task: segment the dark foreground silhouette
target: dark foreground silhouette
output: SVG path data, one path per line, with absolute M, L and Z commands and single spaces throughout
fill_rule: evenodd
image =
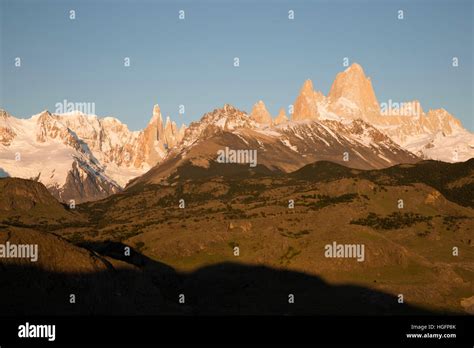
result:
M 399 304 L 395 296 L 361 287 L 348 285 L 339 286 L 329 285 L 318 277 L 296 272 L 272 269 L 267 267 L 225 263 L 202 268 L 192 273 L 178 273 L 168 266 L 150 259 L 134 250 L 128 259 L 123 256 L 123 245 L 115 242 L 82 245 L 101 255 L 126 260 L 130 266 L 118 268 L 112 266 L 106 271 L 96 273 L 74 274 L 46 272 L 35 267 L 12 266 L 0 263 L 0 315 L 67 315 L 90 314 L 139 315 L 183 315 L 379 315 L 420 315 L 439 314 L 406 304 Z M 184 294 L 185 304 L 179 302 L 180 294 Z M 294 303 L 289 303 L 289 294 L 294 294 Z M 70 303 L 71 294 L 75 294 L 75 304 Z

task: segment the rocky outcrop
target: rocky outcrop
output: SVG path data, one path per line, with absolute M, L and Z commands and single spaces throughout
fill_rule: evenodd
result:
M 307 120 L 317 120 L 319 116 L 318 104 L 325 100 L 325 96 L 320 92 L 314 90 L 312 80 L 306 80 L 302 87 L 298 96 L 294 104 L 294 112 L 292 116 L 292 121 Z
M 256 103 L 253 107 L 250 117 L 256 122 L 263 125 L 271 125 L 272 123 L 272 117 L 270 113 L 268 112 L 264 103 L 261 99 L 260 101 Z
M 275 125 L 279 125 L 288 122 L 288 117 L 287 117 L 284 109 L 282 107 L 279 111 L 279 113 L 275 119 L 274 122 Z
M 0 109 L 0 144 L 1 144 L 5 146 L 11 145 L 10 144 L 16 135 L 16 134 L 13 128 L 10 123 L 10 120 L 13 118 L 5 111 Z
M 359 64 L 355 63 L 342 72 L 338 73 L 328 95 L 330 110 L 338 115 L 348 118 L 360 118 L 368 122 L 372 123 L 377 120 L 380 114 L 380 110 L 378 102 L 374 92 L 370 78 L 366 77 L 362 68 Z

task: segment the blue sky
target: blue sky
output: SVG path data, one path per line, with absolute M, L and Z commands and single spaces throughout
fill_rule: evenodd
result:
M 405 1 L 373 0 L 280 0 L 264 1 L 212 0 L 203 1 L 85 0 L 76 1 L 46 0 L 1 0 L 1 48 L 0 105 L 16 117 L 28 117 L 45 109 L 55 111 L 55 104 L 65 99 L 71 102 L 94 102 L 96 113 L 101 116 L 116 116 L 134 130 L 143 128 L 151 117 L 153 104 L 159 103 L 164 115 L 169 115 L 179 124 L 198 119 L 205 113 L 228 102 L 248 112 L 256 101 L 263 99 L 271 113 L 276 116 L 278 109 L 293 103 L 305 79 L 311 78 L 315 88 L 327 94 L 336 75 L 341 69 L 344 56 L 362 65 L 367 75 L 371 77 L 379 102 L 420 100 L 424 109 L 443 107 L 460 119 L 467 128 L 474 131 L 473 98 L 473 2 L 469 0 L 409 0 Z M 459 57 L 459 67 L 453 68 L 451 64 L 453 56 Z M 397 20 L 398 9 L 404 9 L 405 20 Z M 240 57 L 240 68 L 233 67 L 233 57 Z M 131 57 L 131 67 L 123 66 L 124 57 Z M 22 67 L 14 67 L 15 57 L 21 57 Z M 76 20 L 69 20 L 70 9 L 76 10 Z M 182 103 L 185 107 L 185 115 L 178 115 L 178 109 Z M 289 9 L 295 11 L 295 20 L 288 20 Z M 179 20 L 177 12 L 185 10 L 185 20 Z

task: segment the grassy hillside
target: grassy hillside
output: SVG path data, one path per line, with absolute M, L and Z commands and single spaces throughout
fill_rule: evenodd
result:
M 165 263 L 181 271 L 192 271 L 223 262 L 259 265 L 317 275 L 334 284 L 350 283 L 390 292 L 395 295 L 401 293 L 412 303 L 434 309 L 463 311 L 461 300 L 472 296 L 474 275 L 472 241 L 474 212 L 471 206 L 473 194 L 472 185 L 473 161 L 454 165 L 431 161 L 413 165 L 403 165 L 376 171 L 359 171 L 328 162 L 317 162 L 290 174 L 247 173 L 241 169 L 227 170 L 219 176 L 215 168 L 207 174 L 199 167 L 196 177 L 191 179 L 192 168 L 187 168 L 188 176 L 177 176 L 162 184 L 141 186 L 99 202 L 85 204 L 80 208 L 89 214 L 95 233 L 81 233 L 81 238 L 86 241 L 115 240 L 134 246 L 148 257 Z M 358 262 L 353 259 L 332 259 L 324 257 L 324 247 L 334 241 L 340 243 L 365 245 L 365 262 Z M 459 256 L 452 256 L 453 247 L 459 248 Z M 239 247 L 239 255 L 235 257 L 235 247 Z M 399 208 L 399 199 L 403 200 L 403 208 Z M 290 201 L 294 201 L 294 207 L 290 208 Z
M 219 283 L 220 265 L 239 265 L 228 269 L 243 275 L 242 286 L 253 281 L 251 274 L 257 277 L 258 271 L 246 272 L 245 267 L 263 268 L 280 272 L 294 272 L 317 278 L 330 286 L 353 286 L 389 295 L 389 303 L 384 302 L 375 312 L 397 313 L 397 307 L 391 305 L 401 293 L 408 304 L 431 311 L 471 313 L 474 292 L 473 207 L 473 160 L 464 163 L 452 164 L 429 161 L 413 165 L 401 165 L 382 170 L 364 171 L 352 169 L 328 162 L 317 162 L 290 174 L 276 173 L 269 174 L 263 169 L 249 171 L 242 168 L 228 168 L 222 173 L 212 164 L 208 173 L 201 168 L 183 168 L 184 175 L 174 176 L 158 184 L 138 185 L 103 200 L 80 205 L 74 213 L 83 218 L 65 223 L 52 231 L 77 245 L 125 262 L 131 261 L 121 255 L 121 249 L 111 249 L 109 245 L 128 245 L 149 262 L 133 264 L 154 279 L 162 279 L 162 271 L 143 265 L 157 263 L 166 265 L 179 275 L 194 274 L 188 280 L 168 288 L 167 292 L 172 298 L 175 290 L 190 280 L 190 289 L 209 286 L 196 281 L 206 268 L 212 270 L 212 282 Z M 364 245 L 364 260 L 360 263 L 354 258 L 327 258 L 325 248 L 335 242 L 341 244 Z M 190 310 L 206 311 L 206 305 L 202 303 Z M 48 231 L 52 226 L 34 226 L 39 230 Z M 224 277 L 226 290 L 233 281 Z M 334 315 L 342 310 L 334 306 Z M 453 256 L 453 248 L 457 248 L 458 254 Z M 7 220 L 5 228 L 11 228 Z M 165 288 L 171 284 L 163 282 Z

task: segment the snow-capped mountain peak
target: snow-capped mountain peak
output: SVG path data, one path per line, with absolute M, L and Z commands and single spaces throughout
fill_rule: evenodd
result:
M 164 127 L 158 105 L 153 108 L 152 120 L 144 131 L 136 132 L 130 131 L 127 126 L 114 117 L 101 118 L 76 111 L 60 114 L 52 114 L 46 110 L 27 119 L 18 119 L 8 115 L 3 109 L 0 114 L 0 167 L 5 175 L 36 179 L 45 184 L 56 197 L 63 201 L 73 199 L 77 202 L 104 197 L 119 190 L 131 179 L 142 174 L 163 159 L 168 151 L 168 144 L 174 145 L 181 140 L 184 132 L 183 126 L 179 131 L 174 122 L 169 119 Z
M 182 143 L 181 142 L 180 147 L 186 147 L 202 140 L 204 140 L 218 133 L 235 131 L 242 128 L 255 129 L 260 127 L 260 124 L 255 121 L 246 113 L 229 104 L 224 104 L 223 108 L 218 108 L 203 115 L 199 121 L 192 122 L 189 127 L 185 130 Z
M 380 114 L 380 110 L 378 102 L 374 92 L 370 78 L 366 77 L 363 69 L 359 64 L 354 63 L 344 71 L 337 74 L 336 78 L 329 92 L 328 97 L 330 104 L 330 111 L 347 118 L 361 118 L 371 122 Z
M 229 104 L 226 104 L 221 108 L 216 109 L 211 112 L 207 113 L 202 117 L 200 121 L 194 122 L 190 125 L 190 128 L 196 128 L 197 124 L 202 127 L 203 126 L 206 128 L 216 128 L 224 130 L 232 130 L 240 128 L 252 128 L 257 127 L 257 123 L 250 118 L 248 114 L 240 110 Z

